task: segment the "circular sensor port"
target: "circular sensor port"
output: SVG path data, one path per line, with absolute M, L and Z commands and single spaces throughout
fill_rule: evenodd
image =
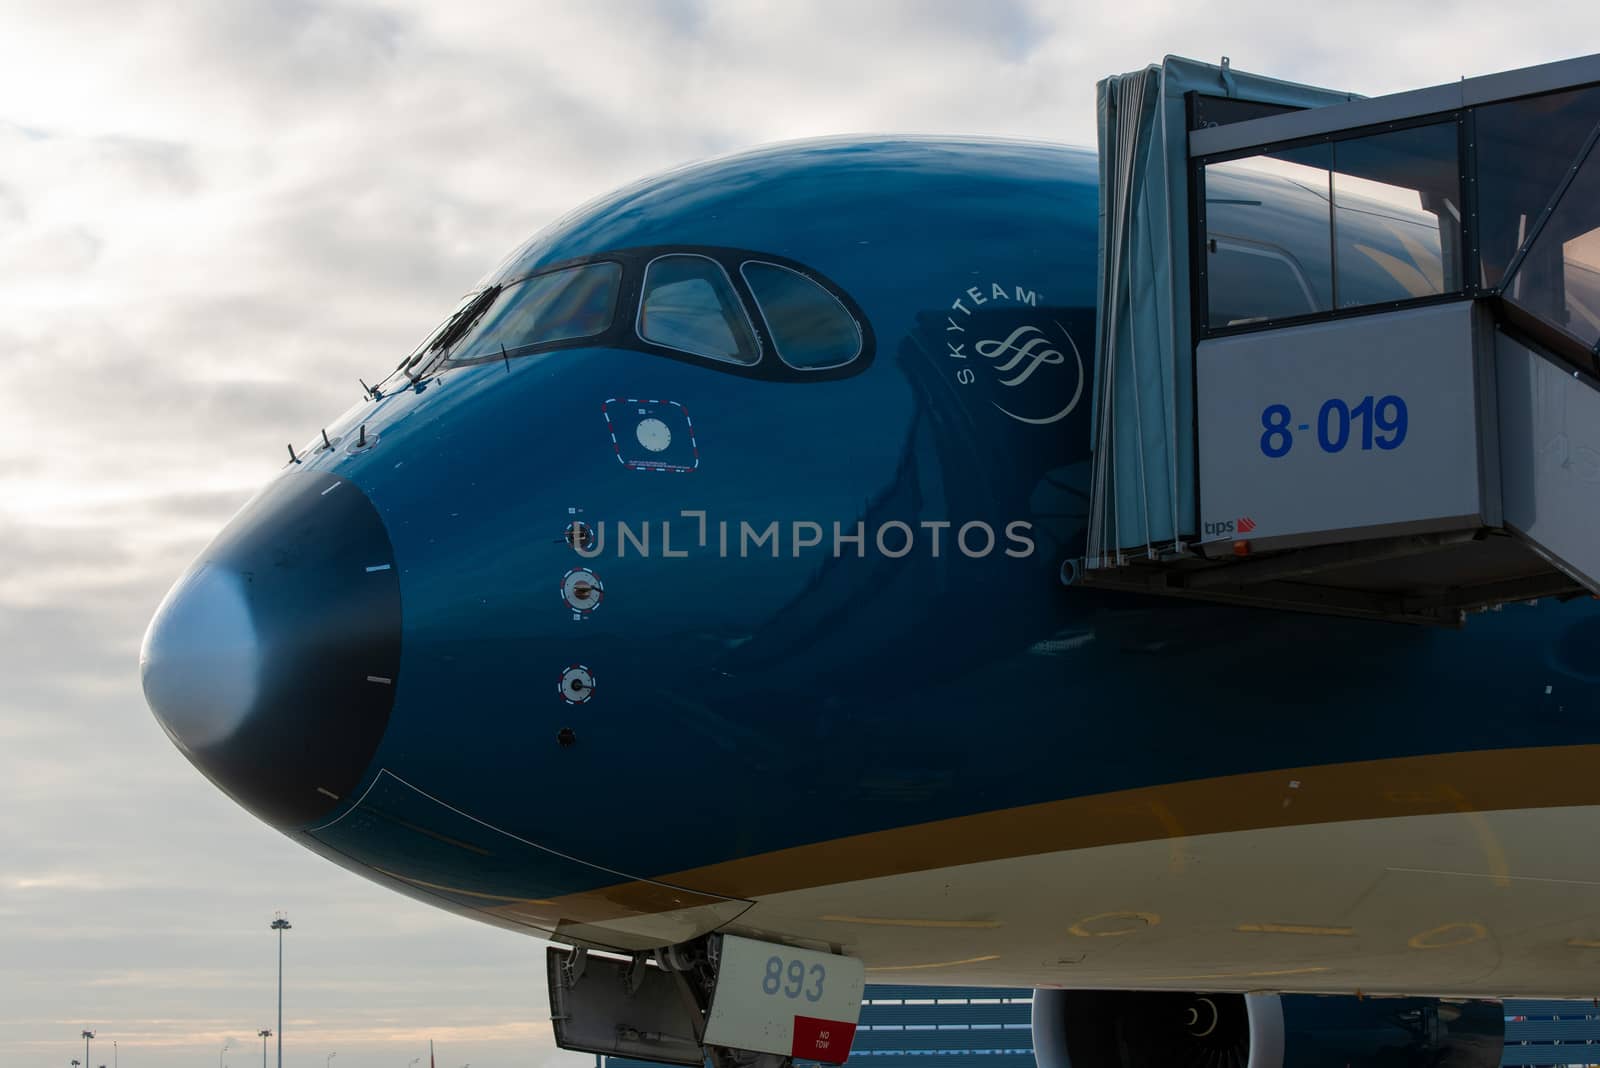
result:
M 637 440 L 644 448 L 653 453 L 658 453 L 666 450 L 672 442 L 672 433 L 667 424 L 658 418 L 648 417 L 638 423 L 636 429 Z
M 565 604 L 575 612 L 585 613 L 593 611 L 603 599 L 604 587 L 598 576 L 589 568 L 573 568 L 564 575 L 561 582 L 561 595 Z
M 592 698 L 595 690 L 595 677 L 586 665 L 571 665 L 562 672 L 558 685 L 558 692 L 564 701 L 574 705 L 586 703 Z

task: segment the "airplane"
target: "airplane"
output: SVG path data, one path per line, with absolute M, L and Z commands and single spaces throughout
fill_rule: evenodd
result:
M 854 1015 L 808 1016 L 823 968 L 858 1002 L 863 981 L 1033 987 L 1040 1065 L 1208 1063 L 1312 1063 L 1332 1032 L 1404 1034 L 1405 1056 L 1433 1056 L 1453 1026 L 1459 1064 L 1497 1064 L 1500 996 L 1590 996 L 1600 990 L 1600 855 L 1588 847 L 1600 799 L 1600 606 L 1575 596 L 1480 615 L 1459 630 L 1189 601 L 1070 582 L 1088 527 L 1099 178 L 1094 151 L 1008 140 L 883 137 L 784 143 L 677 169 L 592 201 L 520 246 L 387 378 L 300 447 L 172 587 L 140 650 L 143 690 L 163 730 L 203 775 L 257 817 L 336 864 L 424 903 L 556 943 L 549 962 L 558 1033 L 570 1046 L 682 1063 L 843 1058 Z M 1366 212 L 1364 284 L 1405 296 L 1430 273 L 1415 247 L 1438 213 Z M 1284 177 L 1251 175 L 1216 191 L 1235 206 L 1315 201 Z M 1241 256 L 1247 283 L 1296 293 L 1288 256 Z M 734 1016 L 769 1024 L 760 996 L 784 1003 L 778 1047 L 763 1047 Z M 1298 1004 L 1338 1018 L 1321 1031 L 1295 1023 Z

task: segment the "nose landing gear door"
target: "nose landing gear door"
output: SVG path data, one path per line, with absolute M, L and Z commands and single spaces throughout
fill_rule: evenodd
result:
M 729 935 L 721 938 L 721 960 L 704 1035 L 708 1045 L 759 1051 L 832 1064 L 844 1063 L 853 1042 L 864 986 L 864 966 L 859 959 L 792 948 Z
M 547 957 L 552 1019 L 557 1043 L 562 1049 L 639 1058 L 689 1066 L 701 1064 L 708 1054 L 716 1068 L 782 1068 L 796 1058 L 838 1065 L 848 1057 L 858 1021 L 864 985 L 864 967 L 861 960 L 733 936 L 715 935 L 625 959 L 551 947 Z

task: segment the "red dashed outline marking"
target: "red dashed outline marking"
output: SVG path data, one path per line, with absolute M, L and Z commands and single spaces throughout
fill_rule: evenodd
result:
M 685 405 L 675 401 L 663 401 L 654 399 L 620 398 L 612 397 L 602 402 L 602 414 L 612 441 L 614 452 L 620 464 L 631 470 L 671 473 L 689 473 L 697 470 L 700 464 L 700 455 L 693 423 Z M 658 461 L 628 461 L 621 456 L 620 446 L 609 411 L 609 406 L 615 403 L 630 405 L 643 404 L 655 406 L 670 405 L 680 410 L 688 427 L 694 461 L 692 465 L 669 464 Z

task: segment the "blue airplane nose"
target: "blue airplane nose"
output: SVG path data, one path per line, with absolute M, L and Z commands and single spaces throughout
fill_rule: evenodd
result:
M 374 505 L 352 482 L 334 475 L 293 472 L 277 480 L 238 514 L 166 596 L 149 625 L 141 652 L 141 675 L 147 703 L 177 748 L 209 779 L 266 822 L 283 827 L 309 824 L 331 811 L 364 777 L 386 728 L 399 678 L 401 609 L 398 578 L 387 531 Z

